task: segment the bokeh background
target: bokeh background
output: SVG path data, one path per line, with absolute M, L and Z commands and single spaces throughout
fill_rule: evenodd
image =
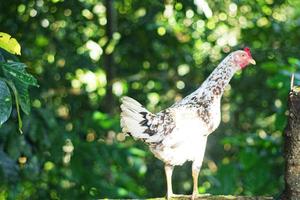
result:
M 0 0 L 0 27 L 2 32 L 9 33 L 21 43 L 22 49 L 20 60 L 29 66 L 27 70 L 39 80 L 40 88 L 31 89 L 32 112 L 29 116 L 23 115 L 24 125 L 23 134 L 18 133 L 16 110 L 9 120 L 0 129 L 0 199 L 84 199 L 107 198 L 138 198 L 157 197 L 165 195 L 166 188 L 162 162 L 153 157 L 144 144 L 127 137 L 120 133 L 119 118 L 119 100 L 122 95 L 127 95 L 135 98 L 153 112 L 160 111 L 195 90 L 221 60 L 230 52 L 247 46 L 251 47 L 257 65 L 236 74 L 222 99 L 222 123 L 215 133 L 209 136 L 208 144 L 199 182 L 199 191 L 203 193 L 245 195 L 263 195 L 278 196 L 283 188 L 283 178 L 284 162 L 282 155 L 283 140 L 282 135 L 286 120 L 285 113 L 290 74 L 300 68 L 299 52 L 300 18 L 300 4 L 298 0 L 224 0 L 220 1 L 206 0 L 169 0 L 165 1 L 151 0 L 71 0 Z M 176 169 L 173 178 L 175 193 L 190 194 L 192 189 L 191 167 L 189 163 Z M 295 78 L 300 80 L 298 73 Z

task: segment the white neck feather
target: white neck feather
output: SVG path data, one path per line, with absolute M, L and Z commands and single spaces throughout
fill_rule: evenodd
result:
M 223 93 L 225 88 L 235 73 L 236 71 L 240 69 L 240 67 L 233 62 L 233 58 L 232 54 L 230 54 L 220 63 L 210 75 L 202 84 L 197 90 L 180 101 L 175 103 L 172 107 L 177 107 L 183 105 L 194 103 L 197 104 L 197 102 L 203 102 L 204 100 L 208 101 L 220 99 Z
M 199 94 L 197 96 L 202 94 L 204 91 L 206 95 L 222 96 L 223 93 L 225 88 L 229 83 L 231 79 L 236 72 L 240 68 L 233 62 L 231 54 L 229 55 L 220 63 L 210 75 L 202 84 L 198 89 Z

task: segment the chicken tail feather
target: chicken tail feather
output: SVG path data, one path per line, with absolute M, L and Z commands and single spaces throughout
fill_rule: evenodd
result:
M 150 134 L 146 131 L 150 125 L 146 123 L 152 118 L 156 116 L 150 112 L 140 104 L 140 103 L 133 99 L 129 97 L 125 96 L 126 97 L 122 97 L 121 101 L 122 103 L 120 107 L 121 109 L 121 117 L 120 122 L 122 130 L 122 132 L 126 133 L 130 135 L 135 139 L 140 139 L 144 141 L 145 141 L 151 137 L 151 134 Z

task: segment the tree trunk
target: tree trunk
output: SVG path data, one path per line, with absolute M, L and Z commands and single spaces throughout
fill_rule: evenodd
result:
M 106 95 L 104 101 L 104 107 L 106 112 L 108 113 L 112 113 L 115 106 L 115 99 L 114 99 L 112 87 L 114 75 L 114 61 L 113 52 L 109 53 L 106 50 L 107 46 L 112 42 L 113 38 L 113 34 L 115 31 L 116 24 L 114 8 L 113 7 L 113 0 L 105 0 L 106 12 L 107 23 L 106 26 L 106 36 L 108 37 L 108 41 L 107 44 L 104 49 L 104 66 L 106 73 L 107 84 L 106 89 Z
M 292 87 L 289 95 L 288 104 L 288 113 L 289 111 L 287 127 L 285 128 L 284 135 L 285 142 L 284 149 L 284 154 L 286 163 L 285 166 L 285 188 L 281 196 L 282 200 L 300 200 L 300 90 L 296 87 Z

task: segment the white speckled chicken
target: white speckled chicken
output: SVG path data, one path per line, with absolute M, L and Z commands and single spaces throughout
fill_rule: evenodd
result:
M 244 49 L 233 52 L 226 57 L 202 84 L 198 89 L 170 107 L 156 114 L 151 113 L 135 100 L 129 97 L 122 97 L 121 114 L 121 123 L 122 131 L 130 135 L 135 139 L 139 139 L 145 142 L 149 146 L 152 153 L 159 159 L 165 163 L 165 170 L 167 182 L 167 198 L 170 199 L 173 195 L 171 178 L 174 166 L 181 165 L 187 161 L 192 161 L 192 173 L 194 185 L 193 188 L 192 200 L 198 195 L 198 176 L 203 160 L 208 135 L 212 133 L 219 125 L 221 117 L 220 104 L 223 93 L 226 86 L 237 70 L 243 69 L 250 64 L 256 64 L 251 55 L 249 47 Z

